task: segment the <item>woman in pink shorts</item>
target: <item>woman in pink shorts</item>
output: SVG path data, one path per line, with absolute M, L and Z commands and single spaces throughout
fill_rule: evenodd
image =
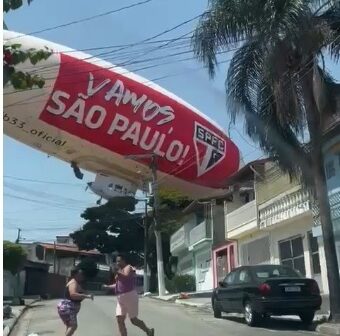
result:
M 142 320 L 138 319 L 138 295 L 136 289 L 136 277 L 135 270 L 132 266 L 128 264 L 124 255 L 120 254 L 116 256 L 116 263 L 119 269 L 115 277 L 116 283 L 112 285 L 108 286 L 104 285 L 103 288 L 108 288 L 115 289 L 117 296 L 116 318 L 117 318 L 118 325 L 121 336 L 127 336 L 127 331 L 125 323 L 126 316 L 128 315 L 130 319 L 132 324 L 138 327 L 142 330 L 149 336 L 154 336 L 154 329 L 149 329 Z

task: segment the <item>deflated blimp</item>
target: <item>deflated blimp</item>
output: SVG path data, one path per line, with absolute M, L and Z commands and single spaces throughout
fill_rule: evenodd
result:
M 50 48 L 54 53 L 46 60 L 34 65 L 28 62 L 19 65 L 16 69 L 41 76 L 45 81 L 44 87 L 25 90 L 16 90 L 10 86 L 4 87 L 4 133 L 21 142 L 70 163 L 75 167 L 119 179 L 118 190 L 132 190 L 131 186 L 140 187 L 142 180 L 150 176 L 150 158 L 146 154 L 155 155 L 160 188 L 175 189 L 193 198 L 209 197 L 224 193 L 226 179 L 239 169 L 239 150 L 220 127 L 196 109 L 178 97 L 155 84 L 127 70 L 86 54 L 37 38 L 4 30 L 4 44 L 20 44 L 23 50 Z

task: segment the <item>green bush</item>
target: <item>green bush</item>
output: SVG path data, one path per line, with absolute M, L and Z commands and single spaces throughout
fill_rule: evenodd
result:
M 3 241 L 3 267 L 4 269 L 9 271 L 13 274 L 16 274 L 23 266 L 25 262 L 26 258 L 26 254 L 24 250 L 21 245 L 13 243 L 9 241 Z
M 170 280 L 171 279 L 166 279 L 166 289 L 167 289 L 169 293 L 192 292 L 196 291 L 195 281 L 195 277 L 191 275 L 176 275 Z

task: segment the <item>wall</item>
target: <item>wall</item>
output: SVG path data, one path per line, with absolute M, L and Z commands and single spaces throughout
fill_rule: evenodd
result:
M 262 179 L 257 178 L 255 184 L 256 196 L 257 204 L 260 205 L 270 200 L 276 196 L 286 192 L 295 187 L 299 184 L 295 181 L 291 181 L 289 175 L 283 175 L 279 168 L 275 164 L 271 162 L 266 162 L 265 167 L 264 178 Z
M 75 258 L 73 257 L 68 257 L 64 258 L 58 258 L 57 261 L 57 273 L 61 275 L 68 276 L 70 276 L 71 269 L 74 267 L 75 263 Z
M 264 231 L 257 231 L 257 232 L 247 235 L 243 236 L 243 238 L 238 240 L 238 262 L 240 266 L 244 265 L 248 265 L 251 264 L 244 253 L 245 249 L 245 245 L 257 241 L 266 237 L 270 237 L 269 233 Z M 267 251 L 262 251 L 263 253 L 261 254 L 266 254 L 270 256 L 270 245 Z M 259 263 L 270 263 L 271 261 L 269 256 L 268 260 L 263 260 Z M 269 246 L 270 244 L 270 238 L 269 239 Z
M 39 260 L 36 255 L 36 248 L 37 244 L 33 243 L 20 243 L 20 244 L 25 251 L 27 256 L 27 260 L 34 261 L 39 261 Z
M 54 270 L 54 252 L 50 250 L 46 250 L 45 258 L 45 262 L 46 262 L 50 264 L 49 271 L 51 273 L 55 273 L 67 276 L 71 275 L 70 274 L 71 269 L 74 267 L 76 259 L 75 257 L 63 257 L 57 256 L 56 259 L 56 270 Z
M 312 230 L 313 220 L 312 216 L 309 214 L 306 216 L 301 217 L 290 224 L 286 225 L 278 226 L 271 231 L 271 262 L 276 264 L 280 263 L 280 256 L 278 242 L 295 236 L 302 235 L 303 239 L 304 256 L 305 260 L 306 276 L 310 278 L 312 274 L 311 267 L 311 263 L 309 251 L 308 240 L 307 232 Z
M 327 275 L 325 265 L 325 261 L 323 249 L 322 244 L 320 247 L 320 241 L 318 241 L 319 247 L 319 255 L 321 270 L 321 275 L 313 275 L 312 267 L 312 263 L 308 239 L 308 232 L 312 230 L 313 224 L 313 220 L 312 216 L 309 212 L 306 216 L 300 216 L 293 221 L 286 225 L 279 226 L 270 232 L 271 250 L 270 249 L 271 259 L 271 263 L 280 263 L 280 255 L 278 242 L 295 236 L 302 236 L 303 241 L 304 257 L 305 261 L 306 277 L 313 278 L 317 281 L 321 289 L 324 293 L 328 293 L 327 279 Z
M 303 244 L 305 264 L 306 274 L 307 277 L 312 277 L 312 267 L 307 233 L 312 230 L 313 222 L 312 214 L 308 213 L 308 215 L 297 217 L 294 221 L 290 221 L 289 224 L 281 225 L 275 225 L 271 227 L 271 230 L 267 231 L 263 230 L 247 236 L 239 240 L 238 239 L 239 262 L 241 266 L 247 263 L 245 259 L 243 246 L 248 243 L 265 237 L 269 237 L 269 263 L 278 264 L 280 263 L 280 255 L 278 242 L 292 237 L 301 235 L 303 238 Z M 314 277 L 318 282 L 321 289 L 324 293 L 328 293 L 327 276 L 323 246 L 319 239 L 319 254 L 321 270 L 321 276 L 316 276 Z
M 194 260 L 193 253 L 186 250 L 187 251 L 183 251 L 178 257 L 177 272 L 177 274 L 184 275 L 186 274 L 195 275 L 194 266 Z
M 3 297 L 8 297 L 23 296 L 24 292 L 25 280 L 25 271 L 21 271 L 19 274 L 19 287 L 18 284 L 18 280 L 17 275 L 14 275 L 10 272 L 6 270 L 3 270 Z
M 225 212 L 224 205 L 218 205 L 216 204 L 213 208 L 213 245 L 217 245 L 223 243 L 225 240 Z
M 205 291 L 213 289 L 213 268 L 212 255 L 211 244 L 205 244 L 205 246 L 198 250 L 194 251 L 195 268 L 196 288 L 197 291 Z

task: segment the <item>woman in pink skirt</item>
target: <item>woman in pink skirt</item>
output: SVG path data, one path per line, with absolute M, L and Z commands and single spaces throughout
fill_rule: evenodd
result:
M 154 329 L 150 329 L 146 326 L 144 322 L 138 318 L 138 295 L 136 289 L 136 278 L 135 269 L 131 265 L 127 263 L 125 255 L 119 254 L 116 258 L 116 263 L 119 269 L 115 277 L 116 283 L 112 285 L 108 286 L 104 285 L 103 287 L 109 289 L 114 289 L 117 295 L 117 299 L 116 316 L 119 329 L 121 336 L 127 336 L 127 331 L 125 323 L 126 316 L 128 315 L 132 324 L 138 327 L 142 330 L 149 336 L 154 336 Z

